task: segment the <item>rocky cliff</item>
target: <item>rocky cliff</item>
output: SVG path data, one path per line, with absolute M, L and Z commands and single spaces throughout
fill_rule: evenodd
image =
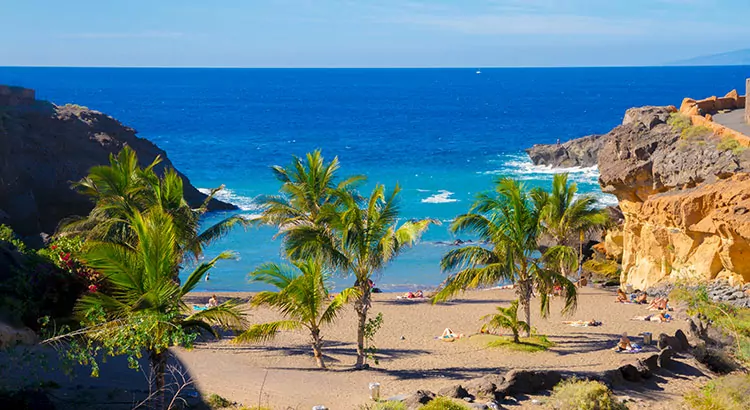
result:
M 561 144 L 535 144 L 526 151 L 532 161 L 535 165 L 545 165 L 553 167 L 591 167 L 597 165 L 598 157 L 598 152 L 605 143 L 605 139 L 600 135 L 592 135 L 568 141 Z
M 123 125 L 113 118 L 99 112 L 75 105 L 58 106 L 44 101 L 33 100 L 34 91 L 0 86 L 0 156 L 0 223 L 8 224 L 21 236 L 37 235 L 42 232 L 53 233 L 60 219 L 73 215 L 86 215 L 92 206 L 88 199 L 70 189 L 70 183 L 84 177 L 92 166 L 107 164 L 109 154 L 118 152 L 126 144 L 132 147 L 143 162 L 151 162 L 158 154 L 163 160 L 159 170 L 173 166 L 164 151 L 149 141 L 136 136 L 136 131 Z M 192 205 L 198 205 L 205 199 L 205 195 L 199 192 L 184 175 L 180 174 L 185 182 L 185 197 Z M 224 210 L 237 209 L 232 205 L 214 200 L 210 204 L 211 210 Z
M 673 107 L 643 107 L 628 110 L 622 124 L 603 137 L 605 141 L 599 152 L 598 161 L 602 189 L 617 196 L 625 218 L 622 230 L 622 281 L 642 290 L 662 280 L 696 279 L 705 280 L 722 277 L 732 281 L 750 281 L 750 153 L 722 148 L 721 139 L 708 135 L 698 138 L 685 139 L 666 122 L 671 114 L 677 110 Z

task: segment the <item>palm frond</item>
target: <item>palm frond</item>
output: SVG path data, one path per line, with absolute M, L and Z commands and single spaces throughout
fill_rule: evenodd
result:
M 258 324 L 251 326 L 232 340 L 233 343 L 256 343 L 269 341 L 276 337 L 277 333 L 283 330 L 298 330 L 301 326 L 300 322 L 289 320 L 285 320 L 283 321 L 279 321 L 261 324 Z

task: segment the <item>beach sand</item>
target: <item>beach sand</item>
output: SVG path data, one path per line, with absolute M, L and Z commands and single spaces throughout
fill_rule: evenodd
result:
M 352 371 L 355 360 L 355 311 L 349 306 L 335 324 L 324 328 L 325 358 L 330 370 L 322 371 L 315 367 L 307 332 L 281 332 L 275 340 L 263 344 L 233 345 L 226 339 L 198 344 L 193 350 L 175 349 L 177 356 L 190 372 L 204 396 L 214 393 L 246 405 L 257 405 L 259 400 L 275 409 L 308 409 L 317 404 L 324 404 L 330 409 L 354 409 L 368 402 L 368 382 L 381 383 L 381 396 L 385 398 L 422 389 L 436 392 L 441 388 L 490 373 L 503 373 L 510 369 L 555 369 L 573 371 L 594 371 L 610 369 L 655 352 L 655 345 L 640 354 L 618 354 L 611 350 L 622 333 L 628 333 L 634 342 L 641 343 L 640 332 L 673 334 L 678 329 L 687 327 L 683 318 L 667 323 L 632 321 L 631 317 L 649 314 L 645 306 L 614 303 L 613 292 L 586 287 L 580 291 L 577 311 L 569 316 L 560 316 L 562 301 L 558 298 L 552 302 L 549 318 L 541 318 L 537 299 L 532 304 L 532 327 L 540 334 L 547 335 L 556 345 L 547 351 L 534 353 L 516 352 L 500 348 L 487 348 L 481 337 L 470 337 L 451 343 L 436 340 L 446 327 L 468 336 L 479 331 L 482 316 L 493 312 L 497 305 L 506 306 L 515 298 L 514 291 L 497 289 L 467 292 L 451 303 L 434 305 L 426 301 L 396 301 L 396 294 L 375 294 L 370 317 L 383 313 L 383 325 L 374 339 L 380 363 L 365 371 Z M 641 397 L 659 399 L 649 408 L 657 408 L 679 398 L 683 389 L 693 387 L 694 377 L 683 378 L 680 382 L 661 379 L 665 383 L 680 383 L 679 388 L 663 389 L 657 380 L 653 393 L 645 392 Z M 259 323 L 280 318 L 275 312 L 265 309 L 248 310 L 251 323 Z M 573 327 L 562 324 L 562 320 L 585 320 L 596 319 L 604 324 L 599 327 Z M 189 295 L 190 302 L 204 303 L 210 295 L 197 293 Z M 220 293 L 220 297 L 249 297 L 244 293 Z M 639 396 L 638 385 L 622 393 Z

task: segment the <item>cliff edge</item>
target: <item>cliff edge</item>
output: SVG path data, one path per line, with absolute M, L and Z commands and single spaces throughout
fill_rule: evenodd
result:
M 622 282 L 632 284 L 635 288 L 644 289 L 663 280 L 710 280 L 719 277 L 735 282 L 750 282 L 750 152 L 723 144 L 721 139 L 707 132 L 686 133 L 668 123 L 669 117 L 678 110 L 671 106 L 634 108 L 627 111 L 622 124 L 603 137 L 605 141 L 598 154 L 599 181 L 603 191 L 616 195 L 625 219 L 622 229 Z
M 57 105 L 35 99 L 33 90 L 16 87 L 0 86 L 0 223 L 10 225 L 19 235 L 28 236 L 54 232 L 59 220 L 72 215 L 86 215 L 93 205 L 88 198 L 70 189 L 71 181 L 76 181 L 87 175 L 91 166 L 108 164 L 109 154 L 119 152 L 124 145 L 132 147 L 137 153 L 141 161 L 150 163 L 158 154 L 163 160 L 157 170 L 173 166 L 166 153 L 150 141 L 136 136 L 136 131 L 105 114 L 76 105 Z M 184 175 L 180 174 L 185 183 L 184 196 L 191 205 L 196 206 L 203 202 L 205 196 L 194 187 Z M 236 206 L 213 199 L 209 205 L 210 210 L 234 210 Z

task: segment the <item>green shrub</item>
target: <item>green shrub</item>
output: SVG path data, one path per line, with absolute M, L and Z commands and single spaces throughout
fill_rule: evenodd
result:
M 9 243 L 15 247 L 19 252 L 25 254 L 29 252 L 25 244 L 13 231 L 9 226 L 0 223 L 0 242 L 5 242 Z
M 670 114 L 667 123 L 674 131 L 682 133 L 686 129 L 692 127 L 692 123 L 691 119 L 687 116 L 677 112 Z
M 399 401 L 392 401 L 384 401 L 376 403 L 372 405 L 365 405 L 360 407 L 360 410 L 407 410 L 406 406 L 403 402 Z
M 419 409 L 426 410 L 471 410 L 467 405 L 445 397 L 437 397 Z
M 686 128 L 680 132 L 680 138 L 690 141 L 698 140 L 702 140 L 714 133 L 710 128 L 700 125 L 696 127 L 690 127 Z M 700 144 L 704 141 L 699 141 Z
M 717 146 L 717 150 L 722 151 L 730 151 L 737 156 L 741 154 L 748 148 L 743 146 L 735 139 L 731 137 L 724 137 L 721 141 Z
M 620 274 L 620 268 L 618 263 L 614 261 L 610 260 L 605 260 L 591 259 L 583 263 L 583 269 L 587 271 L 603 277 L 609 279 L 619 278 Z
M 555 386 L 552 394 L 548 402 L 551 408 L 561 410 L 627 410 L 627 406 L 619 402 L 613 395 L 607 386 L 597 381 L 580 380 L 574 378 L 560 382 Z
M 737 343 L 732 347 L 734 356 L 739 360 L 750 364 L 750 308 L 740 308 L 724 303 L 714 302 L 709 296 L 705 286 L 693 287 L 678 285 L 669 295 L 670 299 L 687 303 L 687 314 L 692 315 L 701 315 L 711 322 L 713 326 L 724 333 L 734 336 Z
M 231 406 L 233 403 L 219 395 L 215 394 L 211 394 L 206 398 L 205 402 L 210 408 L 215 409 L 225 408 Z
M 742 410 L 750 408 L 750 374 L 731 374 L 716 379 L 709 382 L 700 390 L 689 393 L 685 396 L 685 401 L 692 409 L 699 410 Z

